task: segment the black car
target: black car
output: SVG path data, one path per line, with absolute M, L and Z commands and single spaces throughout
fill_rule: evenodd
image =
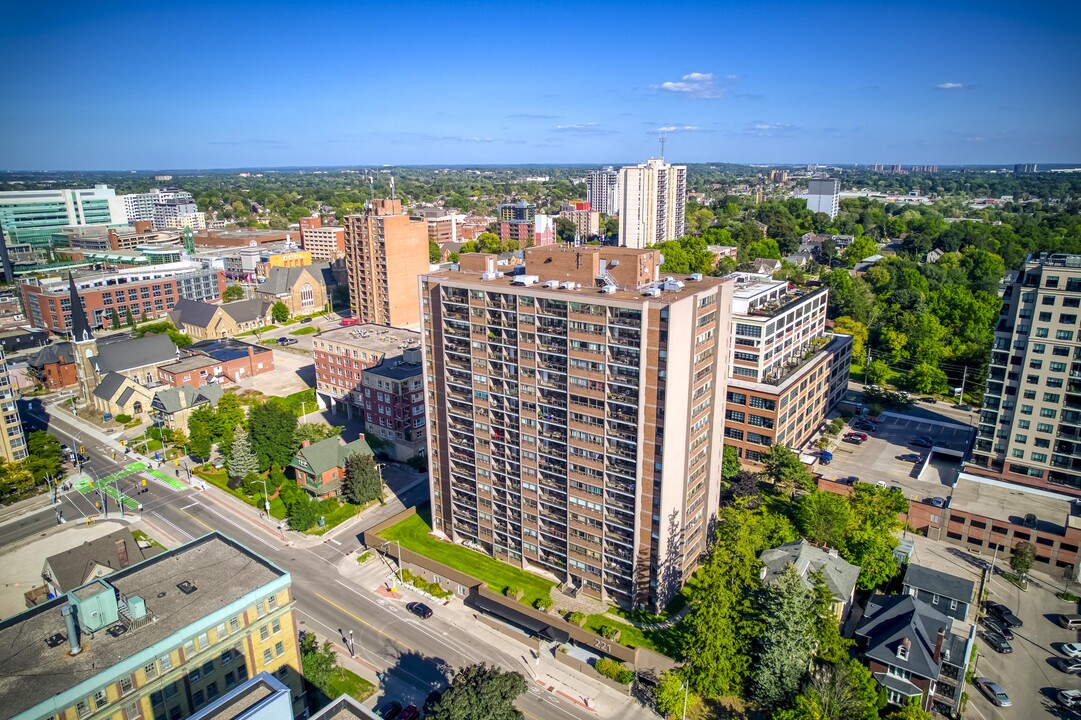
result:
M 921 401 L 930 404 L 937 404 L 937 399 L 933 397 L 925 397 L 921 398 Z
M 845 442 L 853 444 L 860 445 L 864 442 L 860 437 L 856 436 L 848 436 L 843 439 L 844 443 Z
M 311 323 L 313 318 L 309 317 L 305 317 L 300 320 L 301 325 L 302 324 L 307 323 Z
M 898 456 L 899 460 L 906 462 L 920 463 L 923 462 L 923 456 L 915 453 L 910 453 Z
M 1006 626 L 1010 628 L 1017 628 L 1023 625 L 1022 621 L 1015 615 L 1004 605 L 991 601 L 987 601 L 984 606 L 986 611 L 992 614 Z
M 406 607 L 409 612 L 423 619 L 427 619 L 432 616 L 433 612 L 426 604 L 419 602 L 409 602 Z
M 997 652 L 1003 654 L 1012 653 L 1012 647 L 1004 637 L 996 632 L 989 631 L 985 631 L 984 636 L 985 643 Z
M 1006 625 L 991 618 L 984 618 L 983 622 L 984 626 L 988 632 L 996 633 L 1001 636 L 1006 640 L 1013 640 L 1014 636 L 1010 629 Z
M 919 436 L 912 438 L 909 442 L 910 445 L 918 447 L 930 448 L 934 446 L 934 442 L 929 436 Z
M 377 708 L 376 713 L 385 720 L 395 720 L 401 714 L 403 707 L 398 701 L 392 701 Z

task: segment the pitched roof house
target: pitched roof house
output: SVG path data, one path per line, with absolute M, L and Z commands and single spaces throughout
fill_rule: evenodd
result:
M 175 429 L 186 429 L 188 425 L 187 421 L 193 411 L 200 406 L 208 405 L 213 409 L 224 394 L 222 387 L 218 384 L 210 384 L 202 387 L 195 388 L 185 385 L 167 388 L 159 391 L 154 395 L 151 406 L 163 425 Z
M 123 528 L 60 553 L 47 557 L 43 565 L 42 576 L 51 594 L 58 595 L 158 554 L 159 550 L 155 547 L 141 548 L 129 528 Z
M 826 550 L 801 539 L 761 552 L 759 559 L 763 564 L 761 576 L 764 583 L 769 584 L 791 564 L 795 566 L 806 587 L 813 587 L 812 575 L 817 572 L 821 573 L 835 600 L 833 609 L 839 620 L 843 620 L 847 615 L 853 599 L 855 587 L 861 568 L 849 563 L 832 550 Z
M 756 273 L 765 274 L 771 274 L 781 269 L 782 265 L 780 260 L 768 258 L 756 258 L 752 263 L 752 271 Z
M 874 677 L 886 690 L 890 704 L 902 705 L 916 697 L 925 710 L 951 714 L 957 710 L 961 699 L 968 662 L 976 635 L 976 627 L 955 621 L 929 604 L 909 595 L 876 595 L 869 602 L 863 617 L 857 626 L 855 634 L 862 655 Z
M 110 413 L 114 416 L 124 414 L 135 417 L 149 411 L 153 397 L 152 390 L 126 376 L 116 372 L 110 372 L 103 376 L 93 390 L 92 395 L 96 409 L 101 413 Z
M 74 343 L 66 342 L 57 342 L 42 348 L 28 360 L 29 372 L 34 379 L 50 390 L 57 390 L 67 387 L 76 386 L 78 382 L 78 374 Z
M 272 303 L 264 298 L 247 299 L 219 305 L 180 298 L 169 315 L 170 320 L 177 329 L 193 338 L 202 339 L 232 337 L 239 333 L 258 328 L 270 323 Z
M 372 451 L 363 437 L 350 443 L 345 443 L 338 435 L 312 444 L 305 440 L 290 465 L 294 470 L 297 483 L 304 489 L 321 499 L 335 497 L 340 493 L 345 474 L 345 464 L 348 457 L 356 453 L 373 455 Z
M 975 583 L 971 580 L 963 578 L 944 572 L 912 563 L 907 566 L 903 582 L 903 592 L 930 604 L 943 613 L 958 620 L 965 621 L 975 592 Z

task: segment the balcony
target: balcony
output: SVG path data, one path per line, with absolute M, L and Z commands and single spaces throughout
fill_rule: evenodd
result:
M 633 328 L 641 328 L 641 313 L 617 308 L 610 308 L 608 318 L 610 324 Z
M 640 354 L 635 352 L 630 352 L 619 350 L 609 347 L 608 355 L 609 361 L 636 368 L 640 366 Z

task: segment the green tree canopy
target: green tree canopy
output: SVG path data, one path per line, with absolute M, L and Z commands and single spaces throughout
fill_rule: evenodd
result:
M 774 707 L 787 703 L 797 694 L 802 680 L 808 669 L 816 641 L 815 596 L 805 587 L 798 571 L 791 564 L 763 590 L 760 603 L 761 626 L 754 677 L 754 695 L 759 702 L 767 706 Z
M 515 699 L 527 689 L 526 681 L 518 672 L 504 671 L 494 666 L 481 663 L 467 666 L 457 671 L 441 698 L 425 716 L 433 720 L 521 720 L 524 716 L 513 704 Z
M 814 489 L 814 481 L 812 475 L 796 453 L 783 444 L 775 443 L 766 455 L 764 461 L 766 475 L 773 481 L 778 491 L 792 491 L 798 488 L 808 490 Z
M 429 261 L 433 264 L 441 262 L 441 247 L 433 240 L 429 240 Z
M 1009 562 L 1011 569 L 1020 576 L 1023 577 L 1029 572 L 1035 559 L 1036 551 L 1035 546 L 1025 540 L 1016 544 L 1013 549 Z
M 40 482 L 47 477 L 56 478 L 62 473 L 63 465 L 63 455 L 59 441 L 44 431 L 39 430 L 30 433 L 27 437 L 27 448 L 29 455 L 23 462 L 23 467 L 30 473 L 34 480 Z
M 287 305 L 284 302 L 278 301 L 274 303 L 271 309 L 271 315 L 273 320 L 277 323 L 283 323 L 289 319 L 290 313 Z
M 864 355 L 869 335 L 866 325 L 847 316 L 842 316 L 835 319 L 834 324 L 833 332 L 843 334 L 851 335 L 853 338 L 852 355 L 855 360 L 862 363 L 864 360 Z
M 740 470 L 740 465 L 738 453 L 735 447 L 725 445 L 723 448 L 722 477 L 725 481 L 729 481 L 733 480 Z
M 297 416 L 276 398 L 272 398 L 265 403 L 253 406 L 249 412 L 249 425 L 251 436 L 251 448 L 258 458 L 259 470 L 264 470 L 272 466 L 285 467 L 289 465 L 295 455 L 298 446 L 296 442 Z
M 813 543 L 825 545 L 838 549 L 844 547 L 852 530 L 854 522 L 854 515 L 845 496 L 823 491 L 815 491 L 801 497 L 797 502 L 794 509 L 794 520 L 801 533 Z
M 245 478 L 249 475 L 258 472 L 259 468 L 258 460 L 250 445 L 248 432 L 239 424 L 235 429 L 227 464 L 228 475 L 235 480 Z
M 229 284 L 222 294 L 222 302 L 230 302 L 243 299 L 245 295 L 244 288 L 238 284 Z
M 360 505 L 378 499 L 382 498 L 382 478 L 378 467 L 373 456 L 366 453 L 353 453 L 346 460 L 344 494 L 349 502 Z

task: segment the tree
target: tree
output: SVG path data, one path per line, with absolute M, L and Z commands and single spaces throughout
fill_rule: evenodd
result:
M 810 575 L 814 602 L 815 656 L 822 661 L 835 664 L 844 662 L 848 657 L 848 649 L 854 642 L 841 636 L 840 622 L 834 610 L 834 606 L 837 601 L 822 572 L 817 570 Z
M 563 217 L 557 217 L 555 223 L 555 228 L 557 237 L 560 242 L 568 243 L 573 242 L 578 233 L 578 229 L 574 222 L 567 218 Z M 588 238 L 579 238 L 584 241 Z
M 441 254 L 442 252 L 440 246 L 433 240 L 429 240 L 428 247 L 429 245 L 429 261 L 433 264 L 441 262 Z
M 294 443 L 298 446 L 302 444 L 304 440 L 308 440 L 312 444 L 333 437 L 340 435 L 345 428 L 342 426 L 330 426 L 312 422 L 305 422 L 303 423 L 298 423 L 294 437 Z
M 129 328 L 133 328 L 135 324 L 133 316 L 130 307 L 125 307 L 125 323 Z
M 345 481 L 344 494 L 349 502 L 360 505 L 378 499 L 382 497 L 382 479 L 380 471 L 372 455 L 367 453 L 353 453 L 346 459 L 345 470 Z
M 844 252 L 843 256 L 848 267 L 853 267 L 859 262 L 876 254 L 878 249 L 874 239 L 866 235 L 862 235 L 853 239 Z
M 786 489 L 793 490 L 797 488 L 809 490 L 814 488 L 814 480 L 810 473 L 797 454 L 783 444 L 777 443 L 770 447 L 764 462 L 767 474 L 773 481 L 778 491 Z
M 18 499 L 32 493 L 38 484 L 28 470 L 19 463 L 12 463 L 0 456 L 0 498 L 7 499 Z
M 919 393 L 944 393 L 948 391 L 948 379 L 944 371 L 934 365 L 925 362 L 921 362 L 914 366 L 905 376 L 905 385 Z
M 871 672 L 856 659 L 846 660 L 838 663 L 821 666 L 813 673 L 807 689 L 806 694 L 820 711 L 822 720 L 879 720 L 879 699 L 878 686 Z
M 27 436 L 27 443 L 28 457 L 23 462 L 23 466 L 31 475 L 34 481 L 41 482 L 47 477 L 54 478 L 62 474 L 63 464 L 63 454 L 59 441 L 44 431 L 34 431 Z
M 864 380 L 866 384 L 870 384 L 881 385 L 886 383 L 890 376 L 890 369 L 887 363 L 881 360 L 874 360 L 865 367 Z
M 235 429 L 227 464 L 227 469 L 230 477 L 236 480 L 245 478 L 250 474 L 258 472 L 259 467 L 257 456 L 253 453 L 249 440 L 249 433 L 239 424 Z
M 252 407 L 249 412 L 249 425 L 251 436 L 251 447 L 258 459 L 258 470 L 264 470 L 272 466 L 287 467 L 295 455 L 298 445 L 296 444 L 297 416 L 275 397 L 264 403 Z
M 203 459 L 209 459 L 214 439 L 212 433 L 212 424 L 214 420 L 214 413 L 208 406 L 201 406 L 191 413 L 188 420 L 188 429 L 189 435 L 188 450 L 193 456 Z
M 284 483 L 283 488 L 291 486 L 298 491 L 289 495 L 289 500 L 282 499 L 286 505 L 287 515 L 289 521 L 290 529 L 300 532 L 310 529 L 316 524 L 319 516 L 319 505 L 313 501 L 308 494 L 293 483 Z
M 303 674 L 305 679 L 329 696 L 329 682 L 332 678 L 332 674 L 337 667 L 337 654 L 334 649 L 329 643 L 319 644 L 311 631 L 304 633 L 301 643 L 301 655 Z
M 674 670 L 663 673 L 654 689 L 654 703 L 657 710 L 664 716 L 679 716 L 683 709 L 685 701 L 688 708 L 693 707 L 696 699 L 687 692 L 685 682 Z
M 284 323 L 289 319 L 290 313 L 288 307 L 282 301 L 276 301 L 272 307 L 271 312 L 272 319 L 278 323 Z
M 833 332 L 837 333 L 850 335 L 853 337 L 852 356 L 860 362 L 863 362 L 866 345 L 869 335 L 866 325 L 847 316 L 842 316 L 835 319 L 834 324 Z
M 115 307 L 111 308 L 111 329 L 115 330 L 121 328 L 121 323 L 119 315 Z
M 222 294 L 222 302 L 230 302 L 243 299 L 245 295 L 244 288 L 238 284 L 229 284 Z
M 746 507 L 753 509 L 758 506 L 761 500 L 760 474 L 748 470 L 740 469 L 735 476 L 729 483 L 727 490 L 727 494 L 732 501 L 739 501 Z
M 920 702 L 921 698 L 911 698 L 905 705 L 885 716 L 885 720 L 932 720 L 932 716 L 920 706 Z
M 1016 544 L 1013 549 L 1009 562 L 1011 568 L 1019 577 L 1024 578 L 1030 570 L 1035 559 L 1036 551 L 1034 545 L 1026 541 L 1023 541 Z
M 846 497 L 831 492 L 815 491 L 800 498 L 796 504 L 794 512 L 794 520 L 801 533 L 813 543 L 826 545 L 836 548 L 844 548 L 853 523 L 853 514 Z
M 762 630 L 758 645 L 757 665 L 754 678 L 754 693 L 757 700 L 765 705 L 773 707 L 785 704 L 797 694 L 801 680 L 808 670 L 816 639 L 815 631 L 814 596 L 804 585 L 799 573 L 791 563 L 763 592 L 760 606 Z
M 725 445 L 723 448 L 722 463 L 722 478 L 726 481 L 732 481 L 740 471 L 740 465 L 738 452 L 735 447 Z
M 481 663 L 467 666 L 457 672 L 440 699 L 425 716 L 433 720 L 519 720 L 525 716 L 514 705 L 514 700 L 527 689 L 526 681 L 518 672 L 504 671 L 494 666 Z

